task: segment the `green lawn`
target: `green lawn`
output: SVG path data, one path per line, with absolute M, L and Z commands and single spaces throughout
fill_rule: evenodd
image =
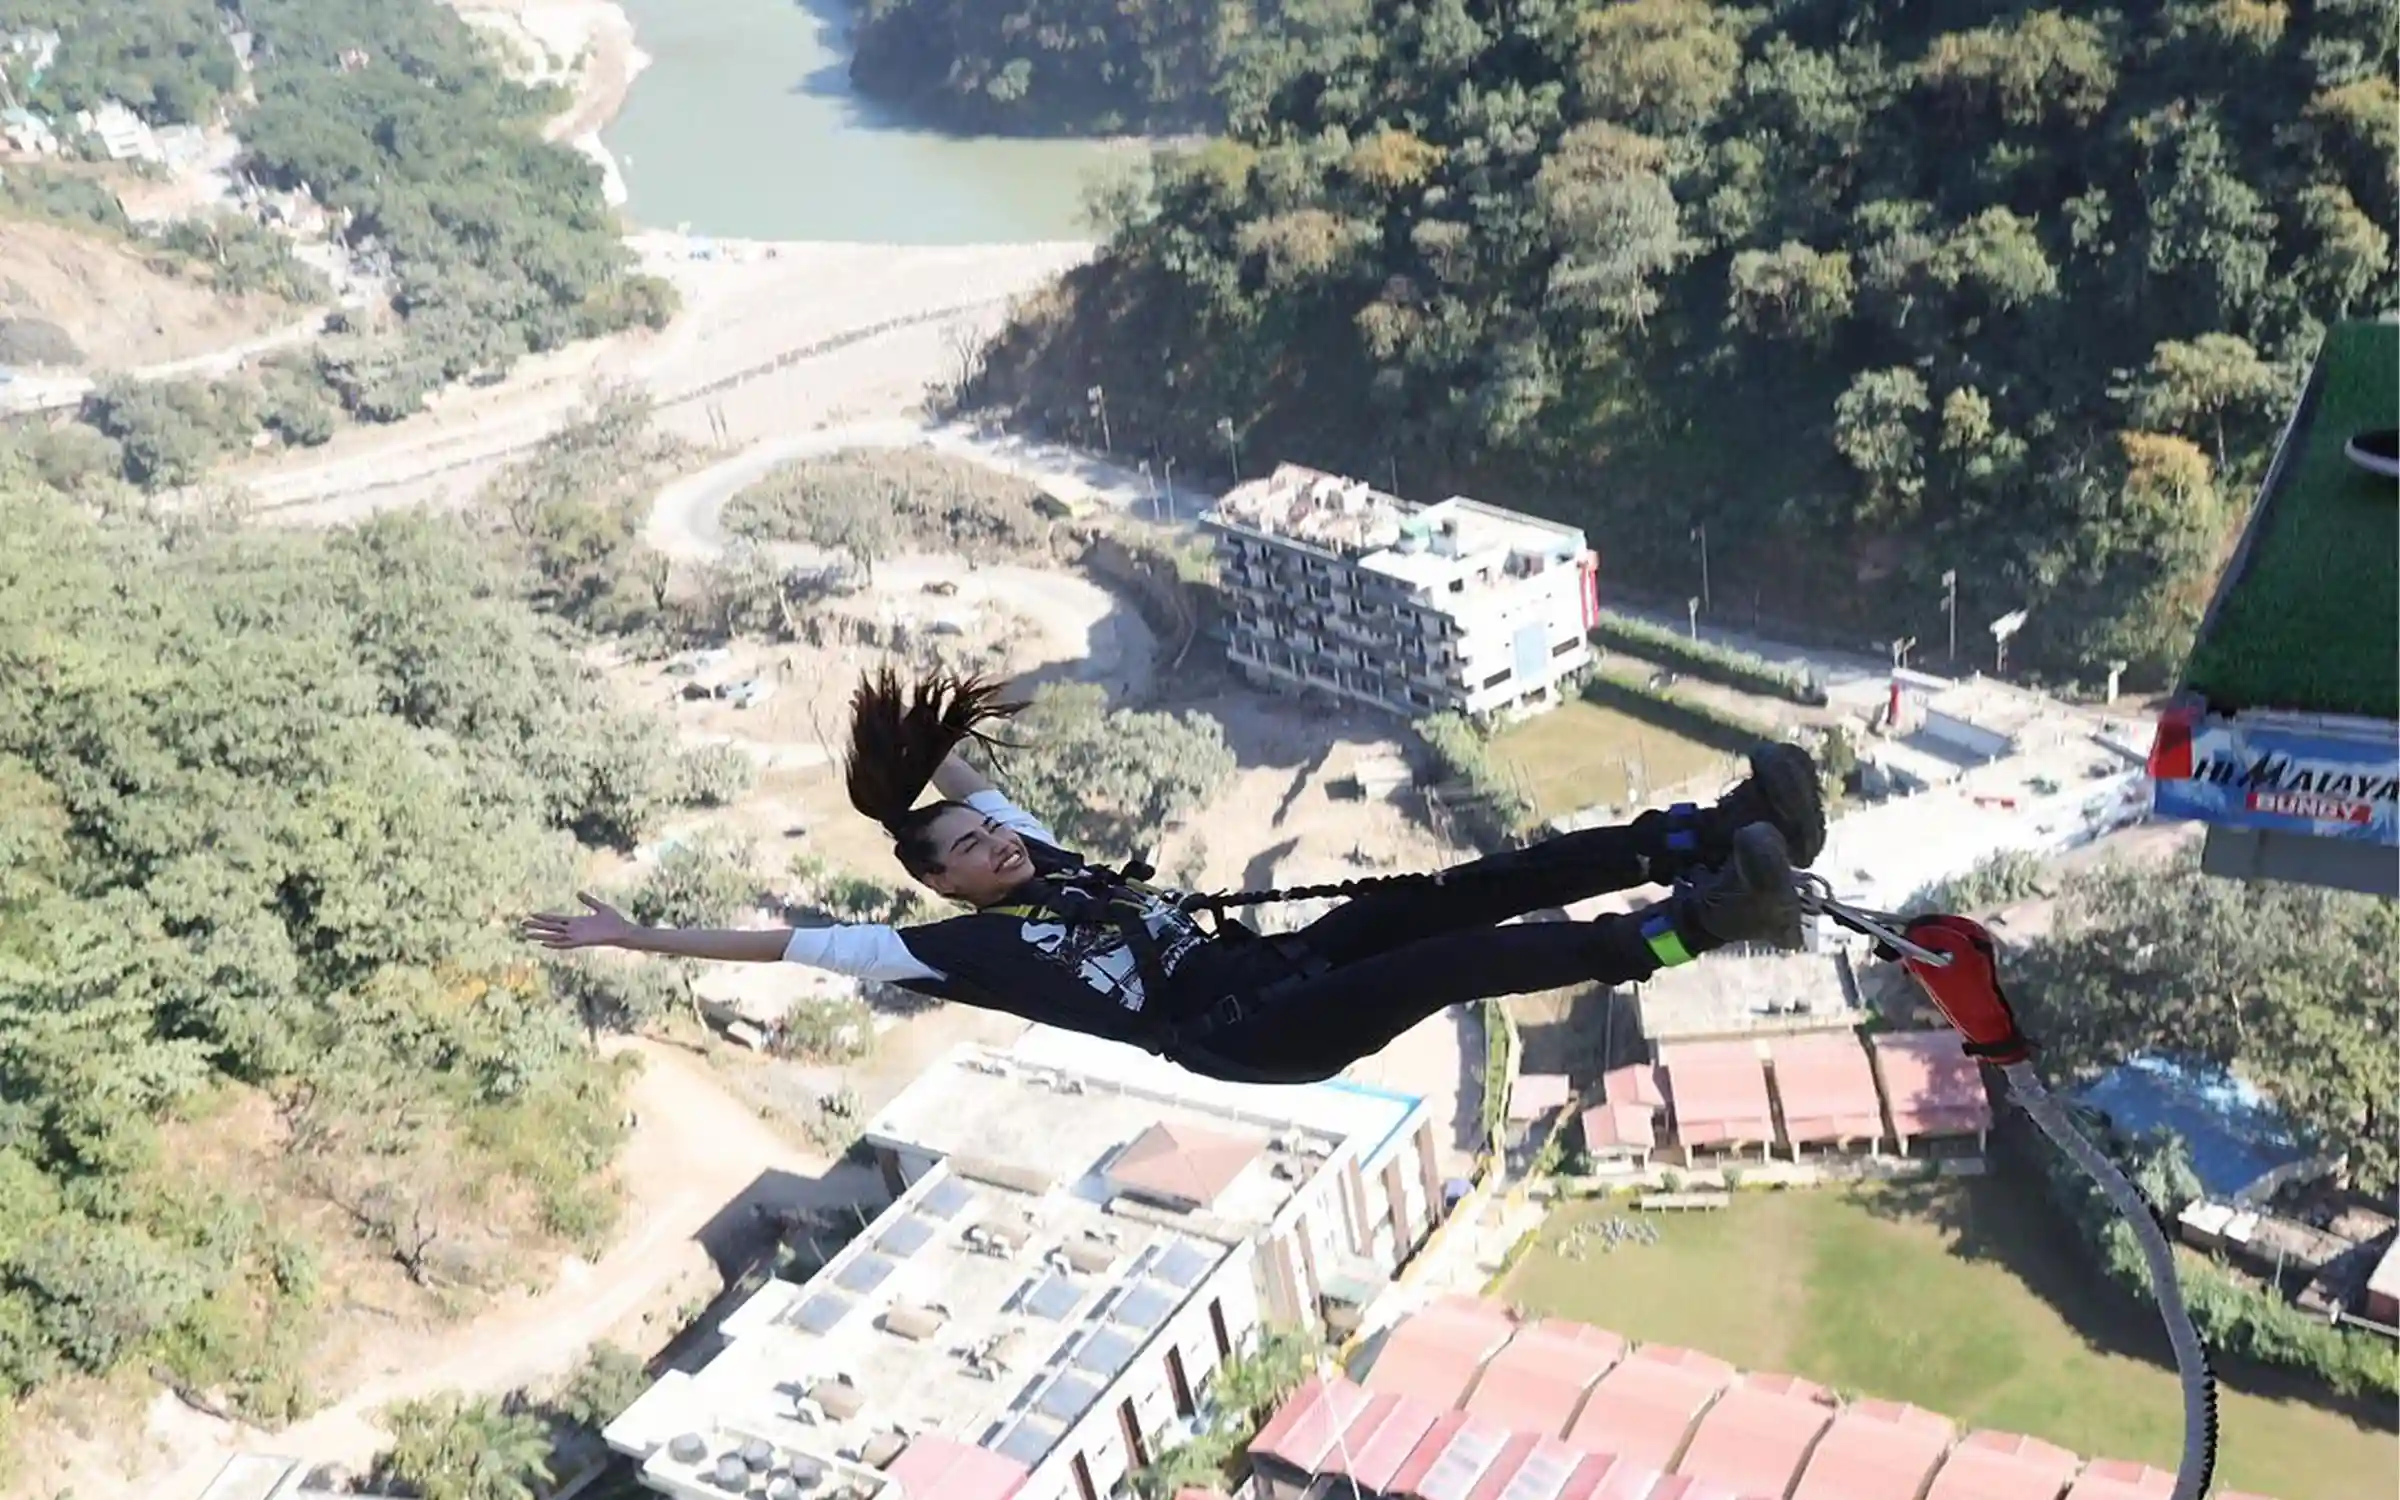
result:
M 1566 1261 L 1549 1251 L 1572 1220 L 1625 1211 L 1601 1201 L 1563 1208 L 1504 1283 L 1505 1300 L 1535 1312 L 1586 1321 L 1641 1340 L 1687 1345 L 1752 1369 L 1800 1374 L 1850 1394 L 1909 1401 L 1975 1426 L 2031 1433 L 2083 1453 L 2174 1466 L 2180 1446 L 2180 1396 L 2163 1335 L 2148 1309 L 2130 1306 L 2084 1277 L 2044 1206 L 2022 1202 L 2017 1186 L 1997 1178 L 1877 1189 L 1742 1193 L 1725 1213 L 1660 1216 L 1661 1243 Z M 2400 1446 L 2391 1430 L 2376 1430 L 2251 1377 L 2228 1381 L 2221 1395 L 2220 1483 L 2288 1500 L 2351 1500 L 2390 1493 Z
M 1642 777 L 1646 795 L 1654 795 L 1714 769 L 1733 766 L 1733 758 L 1691 739 L 1643 722 L 1625 713 L 1578 698 L 1504 730 L 1493 741 L 1494 758 L 1521 771 L 1540 815 L 1548 819 L 1599 804 L 1622 808 L 1630 804 L 1628 772 Z
M 2351 435 L 2400 421 L 2400 325 L 2355 322 L 2330 330 L 2320 360 L 2313 404 L 2295 438 L 2294 458 L 2271 496 L 2242 574 L 2231 582 L 2217 618 L 2193 650 L 2185 681 L 2221 709 L 2276 708 L 2400 719 L 2400 661 L 2390 649 L 2389 628 L 2400 608 L 2400 496 L 2394 484 L 2350 463 L 2342 450 Z

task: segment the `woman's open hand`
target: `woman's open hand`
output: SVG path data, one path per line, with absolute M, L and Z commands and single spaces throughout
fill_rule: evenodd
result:
M 555 950 L 600 946 L 621 946 L 636 929 L 618 910 L 586 893 L 578 893 L 578 899 L 587 910 L 584 914 L 541 913 L 527 917 L 520 928 L 525 939 Z

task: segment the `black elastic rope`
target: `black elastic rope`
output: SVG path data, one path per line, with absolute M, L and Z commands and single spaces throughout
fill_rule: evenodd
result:
M 1185 911 L 1207 911 L 1220 913 L 1226 909 L 1307 900 L 1344 898 L 1386 890 L 1445 887 L 1452 872 L 1412 872 L 1381 876 L 1359 877 L 1335 883 L 1226 893 L 1197 893 L 1184 897 L 1180 904 Z

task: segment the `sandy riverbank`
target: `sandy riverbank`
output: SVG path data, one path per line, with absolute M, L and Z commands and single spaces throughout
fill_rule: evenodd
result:
M 573 88 L 573 102 L 544 129 L 547 138 L 570 144 L 601 167 L 606 202 L 620 208 L 628 196 L 618 163 L 599 135 L 622 108 L 636 77 L 652 60 L 637 47 L 632 20 L 615 0 L 451 0 L 454 9 L 468 22 L 495 35 L 516 62 L 521 76 L 531 83 L 560 82 Z

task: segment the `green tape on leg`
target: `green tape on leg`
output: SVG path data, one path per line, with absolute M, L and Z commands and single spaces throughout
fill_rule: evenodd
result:
M 1647 935 L 1647 944 L 1662 967 L 1678 965 L 1692 961 L 1694 956 L 1685 945 L 1680 935 L 1671 927 L 1667 927 L 1658 932 Z

